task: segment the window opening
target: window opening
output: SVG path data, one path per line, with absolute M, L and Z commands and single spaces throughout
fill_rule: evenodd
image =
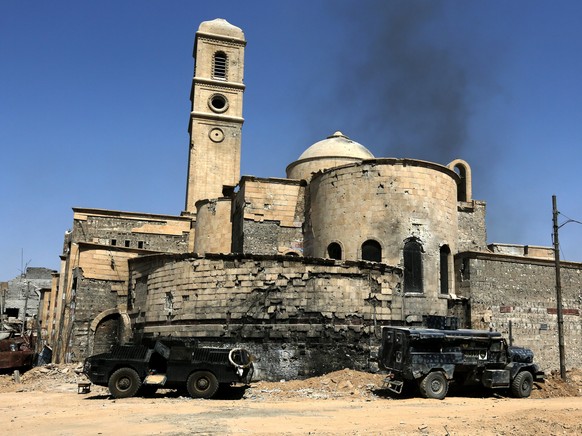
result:
M 215 79 L 226 80 L 227 76 L 227 56 L 225 52 L 219 51 L 214 54 L 213 63 L 213 78 Z
M 417 240 L 411 240 L 405 243 L 403 252 L 404 262 L 404 291 L 408 292 L 423 293 L 422 265 L 422 246 Z
M 362 259 L 364 260 L 378 262 L 382 262 L 382 249 L 380 243 L 374 240 L 366 240 L 362 245 Z
M 144 247 L 144 241 L 138 241 L 138 247 L 139 249 L 143 249 Z
M 117 243 L 116 239 L 111 239 L 111 244 L 112 246 L 116 246 L 117 244 Z
M 327 249 L 327 253 L 328 257 L 329 258 L 337 260 L 341 260 L 342 258 L 342 249 L 339 243 L 335 242 L 333 242 L 328 245 Z
M 440 248 L 440 294 L 449 294 L 449 265 L 450 251 L 449 246 L 445 245 Z
M 125 247 L 130 247 L 130 240 L 125 240 Z

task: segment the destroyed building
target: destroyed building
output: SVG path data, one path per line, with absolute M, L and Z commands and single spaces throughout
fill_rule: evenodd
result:
M 472 178 L 470 164 L 460 159 L 444 164 L 404 158 L 375 157 L 368 149 L 339 131 L 306 148 L 304 153 L 287 166 L 287 179 L 240 176 L 243 115 L 245 37 L 243 31 L 222 19 L 203 22 L 196 33 L 194 49 L 195 67 L 191 93 L 192 107 L 189 126 L 188 167 L 185 210 L 178 216 L 82 208 L 73 208 L 73 228 L 66 234 L 59 275 L 45 301 L 41 322 L 56 362 L 78 361 L 113 345 L 159 335 L 196 338 L 204 345 L 243 346 L 255 353 L 258 377 L 279 380 L 318 374 L 342 368 L 375 370 L 382 325 L 420 325 L 426 315 L 457 316 L 464 327 L 501 330 L 514 342 L 533 349 L 544 369 L 558 368 L 555 286 L 551 248 L 486 243 L 485 202 L 472 198 Z M 567 365 L 580 366 L 582 353 L 580 317 L 582 264 L 562 263 L 566 343 L 569 350 Z

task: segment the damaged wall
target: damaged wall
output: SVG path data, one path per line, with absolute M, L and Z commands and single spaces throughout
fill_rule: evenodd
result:
M 401 270 L 381 264 L 300 259 L 286 256 L 256 256 L 208 255 L 204 258 L 196 256 L 166 256 L 161 255 L 131 259 L 130 314 L 138 336 L 166 335 L 196 337 L 204 344 L 226 346 L 243 345 L 257 355 L 256 369 L 258 378 L 276 380 L 310 376 L 348 367 L 364 370 L 377 369 L 374 359 L 380 337 L 379 326 L 401 321 Z
M 511 335 L 515 345 L 531 348 L 535 354 L 537 363 L 545 370 L 559 368 L 559 360 L 557 326 L 557 308 L 555 286 L 555 266 L 553 260 L 536 259 L 505 255 L 480 253 L 462 253 L 456 260 L 456 269 L 459 273 L 459 295 L 469 298 L 471 327 L 478 329 L 491 329 L 499 331 L 507 338 Z M 561 270 L 564 329 L 567 368 L 582 367 L 582 324 L 581 320 L 582 304 L 582 271 L 577 264 L 562 262 Z
M 234 202 L 233 227 L 233 252 L 274 255 L 279 254 L 303 254 L 303 226 L 305 206 L 305 181 L 243 176 L 240 182 L 240 189 L 237 194 Z

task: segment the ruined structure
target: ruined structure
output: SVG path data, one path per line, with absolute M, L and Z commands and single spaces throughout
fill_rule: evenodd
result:
M 375 370 L 382 325 L 419 325 L 425 315 L 455 315 L 464 327 L 493 328 L 512 335 L 513 341 L 532 348 L 545 368 L 557 368 L 556 322 L 551 249 L 486 244 L 485 203 L 472 198 L 471 167 L 460 158 L 446 165 L 411 159 L 375 158 L 369 150 L 338 131 L 311 146 L 287 167 L 287 178 L 240 177 L 240 169 L 245 36 L 242 30 L 219 18 L 200 24 L 194 47 L 195 69 L 192 85 L 188 176 L 185 209 L 180 217 L 75 208 L 73 230 L 66 236 L 59 281 L 55 282 L 42 320 L 58 361 L 78 360 L 107 348 L 110 344 L 159 335 L 195 337 L 207 345 L 243 346 L 258 355 L 257 374 L 263 378 L 280 379 L 312 375 L 346 367 Z M 566 264 L 564 286 L 569 365 L 580 365 L 580 264 Z

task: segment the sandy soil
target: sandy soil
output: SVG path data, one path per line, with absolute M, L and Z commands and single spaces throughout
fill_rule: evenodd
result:
M 515 399 L 491 392 L 453 392 L 442 401 L 410 397 L 394 398 L 380 388 L 382 375 L 345 370 L 306 380 L 273 383 L 261 382 L 252 384 L 248 390 L 235 389 L 214 400 L 195 400 L 179 396 L 173 391 L 162 391 L 151 398 L 112 399 L 106 388 L 93 387 L 89 394 L 77 394 L 77 382 L 85 380 L 72 366 L 51 365 L 31 370 L 22 375 L 20 384 L 10 375 L 0 376 L 0 433 L 20 435 L 40 433 L 50 435 L 113 435 L 122 432 L 127 435 L 245 434 L 324 435 L 338 434 L 355 435 L 373 434 L 400 435 L 495 435 L 534 434 L 543 435 L 582 434 L 582 371 L 569 371 L 566 384 L 557 375 L 549 375 L 546 383 L 538 385 L 529 399 Z

